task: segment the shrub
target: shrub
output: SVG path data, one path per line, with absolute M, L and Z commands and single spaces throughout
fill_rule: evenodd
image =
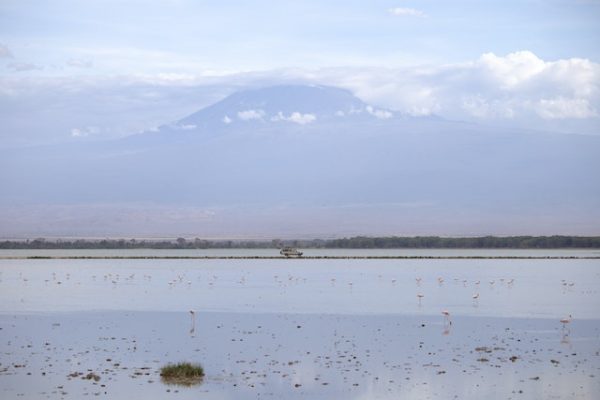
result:
M 200 364 L 194 364 L 187 362 L 181 362 L 176 364 L 169 364 L 161 368 L 160 375 L 163 382 L 169 384 L 189 386 L 201 383 L 204 376 L 204 370 Z

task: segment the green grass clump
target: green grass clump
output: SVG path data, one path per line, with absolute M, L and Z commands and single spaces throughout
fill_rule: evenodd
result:
M 161 368 L 160 375 L 163 383 L 189 386 L 201 383 L 204 376 L 204 371 L 201 365 L 187 362 L 181 362 L 176 364 L 169 364 Z

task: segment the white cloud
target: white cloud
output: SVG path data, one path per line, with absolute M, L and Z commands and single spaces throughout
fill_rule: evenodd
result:
M 197 128 L 197 125 L 193 124 L 183 124 L 178 126 L 178 128 L 182 130 L 192 130 Z
M 94 126 L 86 126 L 88 127 L 80 128 L 72 128 L 71 131 L 71 137 L 86 137 L 88 136 L 97 134 L 101 132 L 101 128 Z
M 238 112 L 237 114 L 238 118 L 244 121 L 253 120 L 262 120 L 265 114 L 264 110 L 260 109 L 256 110 L 252 109 L 251 110 L 247 110 Z
M 425 13 L 419 10 L 411 8 L 407 8 L 397 7 L 396 8 L 392 8 L 388 10 L 390 14 L 391 14 L 395 16 L 406 16 L 425 17 Z
M 313 114 L 302 114 L 298 112 L 293 112 L 289 118 L 288 119 L 289 121 L 300 124 L 307 124 L 315 121 L 317 117 Z
M 366 102 L 416 116 L 436 114 L 453 119 L 499 119 L 522 121 L 524 125 L 533 119 L 574 119 L 597 118 L 600 105 L 600 65 L 585 59 L 572 58 L 546 62 L 530 51 L 520 51 L 503 56 L 487 53 L 473 61 L 460 64 L 391 68 L 344 68 L 322 70 L 311 75 L 320 82 L 349 89 Z
M 226 114 L 223 119 L 222 118 L 223 123 L 228 124 L 230 124 L 232 121 L 231 117 L 230 119 Z
M 318 118 L 314 114 L 306 113 L 308 114 L 303 114 L 299 112 L 293 112 L 287 117 L 280 111 L 277 115 L 271 117 L 271 121 L 286 121 L 296 123 L 302 125 L 308 124 L 313 122 Z
M 545 69 L 546 65 L 544 61 L 540 59 L 531 52 L 527 51 L 518 51 L 503 57 L 490 53 L 483 54 L 475 64 L 475 67 L 488 77 L 497 83 L 500 89 L 508 90 L 512 89 L 534 77 Z
M 367 112 L 372 115 L 379 119 L 388 119 L 393 117 L 393 113 L 387 110 L 376 109 L 369 105 L 369 106 L 366 107 Z
M 597 111 L 591 107 L 588 100 L 584 99 L 571 99 L 558 97 L 551 99 L 541 99 L 535 106 L 535 110 L 541 117 L 546 119 L 583 118 L 598 117 Z

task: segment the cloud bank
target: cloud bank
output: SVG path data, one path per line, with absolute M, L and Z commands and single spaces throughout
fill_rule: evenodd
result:
M 73 127 L 97 126 L 101 133 L 88 136 L 97 138 L 123 136 L 178 120 L 236 91 L 279 84 L 315 84 L 346 88 L 373 107 L 371 113 L 380 118 L 390 117 L 381 108 L 390 109 L 396 114 L 418 116 L 437 115 L 447 119 L 471 121 L 493 125 L 541 129 L 550 131 L 600 134 L 600 64 L 581 58 L 544 60 L 529 51 L 519 51 L 504 55 L 486 53 L 474 60 L 456 64 L 410 66 L 397 68 L 349 67 L 318 69 L 287 69 L 238 73 L 223 75 L 211 75 L 201 71 L 197 74 L 128 75 L 109 77 L 34 77 L 13 73 L 0 76 L 0 120 L 4 120 L 4 129 L 0 133 L 0 147 L 18 143 L 36 143 L 84 137 L 80 135 L 72 135 L 70 131 Z M 247 109 L 233 115 L 223 116 L 223 122 L 261 120 L 274 117 L 259 109 Z M 282 115 L 280 119 L 301 124 L 313 122 L 309 114 Z
M 478 120 L 510 120 L 539 118 L 544 120 L 597 118 L 600 105 L 600 65 L 589 60 L 576 58 L 545 62 L 530 51 L 520 51 L 500 57 L 492 53 L 486 53 L 474 61 L 461 64 L 392 69 L 359 69 L 345 74 L 338 71 L 330 71 L 320 78 L 350 89 L 367 102 L 388 107 L 412 115 L 424 115 L 437 114 L 450 118 L 470 118 Z

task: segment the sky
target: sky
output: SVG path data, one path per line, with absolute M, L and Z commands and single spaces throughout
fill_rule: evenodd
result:
M 320 85 L 344 89 L 401 125 L 380 149 L 370 133 L 382 133 L 381 124 L 370 130 L 345 119 L 360 140 L 355 149 L 344 128 L 341 138 L 350 156 L 348 168 L 361 168 L 362 184 L 380 189 L 381 198 L 367 197 L 380 192 L 355 190 L 355 180 L 345 189 L 346 172 L 320 186 L 321 171 L 312 175 L 277 168 L 282 175 L 318 179 L 309 193 L 320 193 L 324 198 L 306 206 L 306 220 L 305 233 L 318 221 L 329 234 L 347 222 L 346 232 L 381 232 L 387 222 L 390 232 L 442 234 L 499 233 L 598 233 L 597 154 L 600 123 L 600 0 L 221 0 L 217 1 L 193 0 L 0 0 L 0 188 L 0 218 L 6 234 L 36 235 L 45 225 L 50 233 L 72 234 L 82 228 L 97 229 L 84 234 L 140 234 L 144 230 L 128 223 L 156 219 L 156 225 L 145 225 L 146 232 L 181 232 L 180 221 L 189 221 L 194 227 L 212 217 L 217 230 L 231 222 L 229 234 L 239 233 L 240 226 L 263 226 L 264 215 L 270 215 L 277 229 L 289 229 L 289 215 L 277 214 L 282 209 L 294 216 L 304 211 L 275 204 L 278 185 L 286 182 L 263 172 L 291 163 L 289 159 L 271 166 L 263 148 L 248 135 L 238 138 L 258 147 L 246 159 L 267 189 L 258 191 L 254 213 L 234 202 L 229 209 L 219 207 L 228 201 L 238 201 L 242 192 L 229 193 L 227 179 L 249 168 L 222 165 L 240 141 L 227 145 L 228 135 L 218 136 L 213 152 L 203 144 L 181 148 L 173 155 L 158 145 L 156 153 L 129 153 L 118 146 L 140 139 L 113 140 L 140 133 L 160 131 L 158 135 L 141 136 L 142 140 L 158 137 L 194 113 L 239 91 L 278 85 Z M 268 120 L 278 127 L 293 118 L 315 132 L 320 130 L 318 113 L 307 109 L 301 114 L 275 114 Z M 432 160 L 398 155 L 411 146 L 411 135 L 428 130 L 415 143 L 437 156 Z M 164 169 L 192 170 L 205 162 L 209 164 L 186 186 Z M 212 192 L 203 190 L 217 174 L 205 172 L 224 171 L 224 179 L 217 179 Z M 236 110 L 230 116 L 253 117 L 262 110 Z M 300 137 L 296 149 L 315 145 L 308 135 Z M 355 155 L 372 148 L 372 157 L 357 164 Z M 329 155 L 323 147 L 323 161 L 310 167 L 328 169 Z M 79 212 L 69 190 L 82 196 Z M 372 178 L 388 168 L 391 175 L 379 181 Z M 404 183 L 391 190 L 386 182 L 405 179 Z M 340 198 L 339 209 L 329 207 L 328 200 Z M 189 204 L 174 200 L 177 194 L 190 197 Z M 173 206 L 197 207 L 173 214 Z M 456 210 L 449 207 L 448 197 L 456 196 Z M 421 184 L 420 190 L 408 190 L 411 184 Z M 411 220 L 421 231 L 409 231 Z M 224 200 L 211 194 L 232 195 Z M 389 161 L 379 153 L 394 155 Z M 239 155 L 231 162 L 245 161 Z
M 315 83 L 347 88 L 364 101 L 411 115 L 438 115 L 448 119 L 576 133 L 600 134 L 600 0 L 440 0 L 252 1 L 124 0 L 54 1 L 2 0 L 0 4 L 0 119 L 4 128 L 0 133 L 0 146 L 7 147 L 74 140 L 114 138 L 135 133 L 178 119 L 243 88 L 286 83 Z

